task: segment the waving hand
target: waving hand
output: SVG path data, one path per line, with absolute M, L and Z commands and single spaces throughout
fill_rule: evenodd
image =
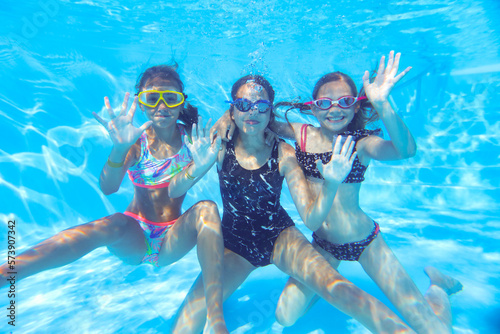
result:
M 130 94 L 126 93 L 120 112 L 117 116 L 110 105 L 108 97 L 104 97 L 105 106 L 111 119 L 107 122 L 94 112 L 93 115 L 96 119 L 108 132 L 115 148 L 126 150 L 135 143 L 145 129 L 147 129 L 152 123 L 152 121 L 148 121 L 138 128 L 133 125 L 133 120 L 137 106 L 137 97 L 135 97 L 131 107 L 127 113 L 127 107 Z
M 341 142 L 342 137 L 339 135 L 333 145 L 333 152 L 331 160 L 327 164 L 323 164 L 321 160 L 315 161 L 318 169 L 326 181 L 335 184 L 341 183 L 348 175 L 352 167 L 353 162 L 358 153 L 354 152 L 355 143 L 350 135 L 342 146 Z

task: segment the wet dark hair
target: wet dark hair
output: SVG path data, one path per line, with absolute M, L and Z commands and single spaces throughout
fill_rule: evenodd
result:
M 163 80 L 167 80 L 172 81 L 177 84 L 179 89 L 182 94 L 184 90 L 184 86 L 177 71 L 178 66 L 177 62 L 172 65 L 159 65 L 151 67 L 145 70 L 138 78 L 135 88 L 137 94 L 150 82 L 157 79 Z M 179 116 L 179 120 L 183 122 L 189 129 L 193 124 L 198 122 L 198 109 L 185 101 L 184 103 L 184 107 Z M 185 99 L 187 99 L 187 95 L 184 93 Z
M 362 100 L 356 103 L 360 103 L 359 108 L 357 112 L 348 126 L 348 131 L 353 131 L 365 128 L 367 124 L 374 122 L 378 119 L 378 114 L 374 111 L 372 106 L 370 102 L 366 99 L 367 100 Z M 358 92 L 355 84 L 351 77 L 341 72 L 337 71 L 338 72 L 332 72 L 325 75 L 318 80 L 314 87 L 312 97 L 316 99 L 320 90 L 322 86 L 330 82 L 341 81 L 345 82 L 350 88 L 353 96 L 365 96 L 364 89 L 362 88 L 358 95 Z
M 273 103 L 275 96 L 275 92 L 271 85 L 267 79 L 260 75 L 249 74 L 239 79 L 233 84 L 231 92 L 232 101 L 236 100 L 236 96 L 238 91 L 240 87 L 247 83 L 251 83 L 252 82 L 261 86 L 265 89 L 268 95 L 271 104 Z M 268 126 L 274 121 L 274 113 L 272 109 L 271 111 L 270 120 Z M 231 104 L 230 111 L 231 115 L 234 111 L 234 106 Z

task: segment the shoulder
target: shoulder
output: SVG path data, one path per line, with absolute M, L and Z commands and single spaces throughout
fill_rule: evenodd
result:
M 371 130 L 362 129 L 355 131 L 352 135 L 356 143 L 356 150 L 358 153 L 358 157 L 363 164 L 367 164 L 370 159 L 366 157 L 366 153 L 369 148 L 380 144 L 385 141 L 381 136 L 382 132 L 381 129 Z
M 295 149 L 289 144 L 282 140 L 280 140 L 279 145 L 278 143 L 279 147 L 280 158 L 285 157 L 291 155 L 295 156 Z
M 315 127 L 311 124 L 303 123 L 292 123 L 292 127 L 293 129 L 296 142 L 300 143 L 304 138 L 305 137 L 316 134 L 319 130 L 320 129 Z
M 295 150 L 292 146 L 282 140 L 279 144 L 279 164 L 280 174 L 286 176 L 288 172 L 294 170 L 298 165 L 297 160 L 295 154 Z

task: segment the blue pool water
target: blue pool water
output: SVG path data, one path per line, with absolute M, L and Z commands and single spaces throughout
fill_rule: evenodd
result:
M 496 0 L 460 1 L 447 0 L 387 1 L 348 1 L 208 0 L 168 2 L 68 0 L 11 1 L 0 2 L 0 128 L 0 258 L 3 263 L 7 257 L 7 221 L 16 220 L 16 252 L 63 229 L 124 210 L 134 193 L 130 181 L 124 181 L 119 193 L 106 197 L 98 189 L 98 176 L 111 148 L 110 140 L 90 112 L 102 112 L 104 95 L 117 107 L 126 91 L 132 91 L 137 75 L 148 66 L 176 59 L 190 99 L 206 117 L 220 117 L 232 82 L 248 72 L 264 74 L 273 84 L 279 100 L 309 97 L 315 81 L 323 74 L 337 69 L 350 74 L 360 84 L 364 69 L 374 69 L 379 57 L 393 49 L 402 52 L 402 66 L 413 66 L 411 73 L 395 89 L 392 97 L 417 140 L 419 152 L 408 161 L 371 164 L 361 194 L 362 207 L 379 222 L 389 244 L 423 292 L 429 284 L 422 267 L 431 264 L 462 281 L 465 290 L 452 298 L 455 333 L 500 333 L 500 253 L 499 162 L 500 116 L 500 3 Z M 167 331 L 172 317 L 199 271 L 195 251 L 171 267 L 156 269 L 144 265 L 136 267 L 123 264 L 101 248 L 70 265 L 33 276 L 17 283 L 15 300 L 17 308 L 16 327 L 7 324 L 7 289 L 0 290 L 0 333 L 161 333 Z M 271 266 L 256 271 L 225 304 L 226 319 L 231 333 L 366 333 L 360 325 L 321 301 L 292 328 L 279 327 L 274 318 L 274 307 L 287 277 Z M 189 194 L 185 202 L 186 209 L 199 199 L 212 199 L 220 203 L 215 172 L 211 171 Z M 386 303 L 389 303 L 356 262 L 340 265 L 342 274 Z M 285 189 L 282 202 L 300 227 L 299 218 Z M 137 114 L 137 123 L 143 123 L 144 116 Z

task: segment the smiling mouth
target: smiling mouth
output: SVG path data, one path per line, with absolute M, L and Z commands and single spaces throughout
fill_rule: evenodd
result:
M 342 116 L 339 116 L 335 117 L 327 117 L 327 120 L 331 122 L 337 122 L 341 121 L 346 117 Z

